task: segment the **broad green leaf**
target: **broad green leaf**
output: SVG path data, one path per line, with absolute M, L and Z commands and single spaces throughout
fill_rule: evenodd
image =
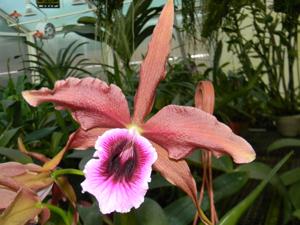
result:
M 237 192 L 247 183 L 248 179 L 247 173 L 243 172 L 232 172 L 234 173 L 223 174 L 218 177 L 213 181 L 214 193 L 214 198 L 216 202 L 227 197 L 232 195 Z
M 88 156 L 92 157 L 95 151 L 95 149 L 86 149 L 88 150 L 80 151 L 74 151 L 66 156 L 66 158 L 76 158 L 80 159 L 84 158 Z
M 288 186 L 289 185 L 296 183 L 296 182 L 300 181 L 300 168 L 295 168 L 283 173 L 280 177 L 284 185 Z
M 168 181 L 159 174 L 155 174 L 151 176 L 151 183 L 149 184 L 149 188 L 151 189 L 165 187 L 172 186 Z
M 16 100 L 7 99 L 3 99 L 2 101 L 1 99 L 1 103 L 4 109 L 6 109 L 13 105 L 16 101 Z
M 59 150 L 59 144 L 60 144 L 64 134 L 61 132 L 53 132 L 52 136 L 51 137 L 51 150 L 52 152 L 56 152 L 57 150 L 58 148 Z
M 24 141 L 25 142 L 27 143 L 35 140 L 39 140 L 44 138 L 53 133 L 54 131 L 57 127 L 47 127 L 45 128 L 41 128 L 43 129 L 36 130 L 31 133 L 26 135 Z
M 14 161 L 20 162 L 20 163 L 24 164 L 28 163 L 32 163 L 32 159 L 30 157 L 23 153 L 18 150 L 8 148 L 0 147 L 0 155 L 6 156 L 8 158 Z
M 212 157 L 212 168 L 218 170 L 226 172 L 232 172 L 233 170 L 233 163 L 230 157 L 228 156 L 223 156 L 219 158 Z M 187 157 L 188 162 L 192 163 L 196 165 L 201 165 L 201 151 L 195 151 Z
M 84 207 L 79 205 L 78 208 L 78 210 L 81 220 L 84 221 L 84 225 L 102 225 L 103 223 L 102 219 L 102 215 L 97 204 L 95 203 L 90 207 Z
M 239 171 L 243 171 L 248 173 L 249 178 L 260 180 L 263 180 L 267 178 L 272 169 L 270 166 L 261 162 L 253 162 L 251 163 L 239 166 L 236 170 Z M 278 189 L 278 190 L 283 196 L 287 194 L 287 190 L 285 187 L 277 174 L 275 174 L 271 180 L 270 181 L 270 182 L 274 187 Z
M 170 225 L 186 225 L 191 223 L 192 222 L 196 212 L 196 210 L 195 206 L 192 201 L 187 195 L 176 200 L 166 207 L 164 210 L 167 217 Z M 203 211 L 204 210 L 206 208 L 202 207 Z M 208 205 L 207 202 L 206 205 Z
M 237 192 L 247 183 L 248 177 L 245 172 L 235 172 L 233 173 L 223 174 L 218 177 L 213 181 L 214 191 L 214 199 L 216 203 L 227 197 L 232 195 Z M 191 200 L 186 196 L 173 202 L 164 209 L 167 216 L 169 220 L 169 224 L 176 225 L 184 225 L 188 224 L 192 222 L 196 212 L 196 209 Z M 201 207 L 205 212 L 209 207 L 209 198 L 205 195 Z
M 300 182 L 298 182 L 294 184 L 290 187 L 289 192 L 290 198 L 293 204 L 296 209 L 300 209 Z
M 280 210 L 281 210 L 281 199 L 280 197 L 279 199 L 277 194 L 273 194 L 270 203 L 266 205 L 267 209 L 268 209 L 266 217 L 264 224 L 267 225 L 277 225 L 280 223 L 278 223 L 281 216 Z
M 277 140 L 270 145 L 269 146 L 267 149 L 268 151 L 272 151 L 284 148 L 291 147 L 300 147 L 300 139 L 290 138 L 284 138 Z
M 114 215 L 114 223 L 110 225 L 139 225 L 136 218 L 135 213 L 132 211 L 128 213 L 118 213 Z
M 300 209 L 297 209 L 297 210 L 293 212 L 293 216 L 294 216 L 300 220 Z
M 228 172 L 232 172 L 233 170 L 233 164 L 232 159 L 228 156 L 223 156 L 219 158 L 218 159 L 214 157 L 212 159 L 212 167 L 215 169 L 217 169 L 221 171 Z
M 241 165 L 235 169 L 237 170 L 235 171 L 240 171 L 245 172 L 248 174 L 249 178 L 260 180 L 262 180 L 266 178 L 269 174 L 271 170 L 271 167 L 263 163 L 259 162 L 252 162 L 252 163 Z
M 6 147 L 13 138 L 18 132 L 20 128 L 14 128 L 6 130 L 0 135 L 0 146 Z
M 29 190 L 21 189 L 18 193 L 16 197 L 9 207 L 1 214 L 0 219 L 0 224 L 3 225 L 22 225 L 26 224 L 29 220 L 33 219 L 40 213 L 41 209 L 36 207 L 39 201 L 37 196 L 32 192 Z
M 140 224 L 147 225 L 169 225 L 168 222 L 167 218 L 163 210 L 159 204 L 153 200 L 148 198 L 146 198 L 144 202 L 135 212 L 136 217 L 137 219 L 138 225 Z
M 275 175 L 285 162 L 289 159 L 292 154 L 293 153 L 290 153 L 287 155 L 278 163 L 276 165 L 271 171 L 269 174 L 269 176 L 260 183 L 249 195 L 232 209 L 223 216 L 220 221 L 218 225 L 237 225 L 241 217 L 246 211 L 254 202 L 274 175 Z

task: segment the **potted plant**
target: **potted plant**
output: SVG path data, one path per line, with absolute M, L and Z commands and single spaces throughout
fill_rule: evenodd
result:
M 248 79 L 254 76 L 258 76 L 259 81 L 257 86 L 264 94 L 266 101 L 266 110 L 264 113 L 268 112 L 270 118 L 275 119 L 280 133 L 289 136 L 294 136 L 298 134 L 299 93 L 299 82 L 296 78 L 300 71 L 297 65 L 298 55 L 298 43 L 297 45 L 299 11 L 285 5 L 279 13 L 268 9 L 264 1 L 260 0 L 251 1 L 247 0 L 242 2 L 230 1 L 226 1 L 222 4 L 227 10 L 223 12 L 217 17 L 218 21 L 212 29 L 205 29 L 203 34 L 207 37 L 213 36 L 213 31 L 218 32 L 219 27 L 227 37 L 228 50 L 235 54 L 241 66 L 241 70 L 245 73 Z M 281 124 L 292 119 L 290 131 Z M 212 21 L 208 19 L 204 22 L 203 28 L 208 28 Z M 280 5 L 274 4 L 275 11 L 280 11 Z M 287 0 L 285 2 L 293 2 Z M 208 3 L 212 1 L 207 0 Z M 213 7 L 206 7 L 209 9 Z M 211 15 L 212 12 L 207 15 Z

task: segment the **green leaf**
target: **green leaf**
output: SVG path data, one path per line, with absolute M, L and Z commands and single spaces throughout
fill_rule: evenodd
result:
M 294 184 L 290 187 L 289 191 L 289 195 L 292 203 L 296 209 L 300 209 L 300 182 L 298 182 Z
M 163 210 L 159 204 L 153 200 L 148 198 L 146 198 L 144 202 L 135 212 L 138 224 L 149 225 L 169 225 L 168 222 L 167 218 Z
M 300 220 L 300 209 L 297 209 L 297 210 L 293 212 L 293 216 L 294 216 Z
M 164 187 L 172 186 L 168 181 L 159 174 L 155 174 L 151 176 L 151 183 L 149 184 L 149 188 L 152 189 Z
M 292 152 L 287 155 L 278 163 L 276 165 L 269 174 L 269 176 L 260 183 L 248 196 L 232 209 L 224 215 L 221 219 L 219 223 L 219 225 L 237 225 L 241 217 L 246 211 L 254 202 L 274 175 L 275 175 L 285 162 L 289 159 L 292 154 Z
M 26 135 L 24 139 L 24 143 L 25 142 L 27 143 L 35 140 L 39 140 L 44 138 L 51 134 L 52 134 L 57 127 L 56 126 L 54 127 L 48 127 L 33 131 L 32 133 Z
M 52 212 L 59 216 L 64 223 L 64 225 L 71 225 L 71 222 L 68 216 L 67 212 L 64 212 L 66 211 L 56 206 L 50 204 L 44 203 L 43 203 L 39 205 L 43 208 L 47 208 Z
M 214 198 L 216 202 L 227 197 L 232 195 L 237 192 L 247 183 L 248 179 L 247 173 L 243 172 L 232 172 L 234 173 L 223 174 L 218 177 L 213 181 L 214 193 Z
M 272 168 L 266 164 L 259 162 L 253 162 L 251 163 L 239 166 L 236 170 L 239 171 L 243 171 L 248 173 L 249 178 L 260 180 L 263 180 L 268 178 L 270 171 L 271 173 Z M 276 188 L 282 196 L 286 195 L 287 194 L 287 190 L 284 185 L 282 181 L 276 173 L 270 181 L 271 184 Z
M 92 157 L 95 151 L 95 149 L 86 149 L 88 150 L 80 151 L 74 151 L 70 154 L 67 155 L 66 158 L 76 158 L 80 159 L 84 158 L 88 156 Z
M 212 157 L 212 168 L 218 170 L 226 172 L 232 172 L 233 170 L 233 163 L 230 157 L 228 156 L 223 156 L 219 158 Z M 187 160 L 191 163 L 192 163 L 196 165 L 200 165 L 201 163 L 201 151 L 194 151 L 193 153 L 188 156 Z
M 233 164 L 232 159 L 228 156 L 223 156 L 219 158 L 218 159 L 214 157 L 212 159 L 212 167 L 215 169 L 217 169 L 221 171 L 228 172 L 232 172 L 233 170 Z
M 291 138 L 283 138 L 278 140 L 277 140 L 270 145 L 269 146 L 267 149 L 268 151 L 272 151 L 284 148 L 291 147 L 300 147 L 300 141 L 299 139 Z
M 98 205 L 95 203 L 90 207 L 84 207 L 79 205 L 78 208 L 78 210 L 81 220 L 84 221 L 84 225 L 102 225 L 103 223 L 102 219 L 102 215 L 100 212 Z
M 295 183 L 299 181 L 300 181 L 300 168 L 294 168 L 296 169 L 292 169 L 282 174 L 281 175 L 280 177 L 283 183 L 283 184 L 287 186 Z
M 247 183 L 248 177 L 245 172 L 232 172 L 234 173 L 224 174 L 219 176 L 213 181 L 214 191 L 214 199 L 216 203 L 229 196 L 237 192 Z M 169 224 L 176 225 L 184 225 L 188 224 L 192 222 L 196 212 L 196 209 L 193 203 L 189 197 L 185 196 L 176 200 L 169 205 L 164 209 L 167 216 L 169 220 Z M 201 207 L 205 212 L 209 207 L 209 198 L 205 195 Z
M 28 156 L 18 150 L 2 147 L 0 147 L 0 155 L 3 155 L 12 160 L 15 161 L 19 162 L 23 164 L 30 163 L 32 163 L 32 159 Z
M 196 209 L 190 197 L 186 196 L 183 197 L 178 199 L 173 202 L 165 208 L 164 209 L 165 213 L 167 216 L 170 225 L 186 225 L 192 222 L 196 212 Z M 201 209 L 205 210 L 204 208 Z
M 8 145 L 9 143 L 18 132 L 20 128 L 12 128 L 14 129 L 5 130 L 0 136 L 0 146 L 3 146 L 4 147 Z

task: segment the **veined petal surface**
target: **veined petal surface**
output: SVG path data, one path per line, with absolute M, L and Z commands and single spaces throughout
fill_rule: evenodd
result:
M 253 161 L 255 158 L 255 153 L 250 144 L 242 138 L 234 134 L 230 128 L 224 124 L 220 122 L 213 116 L 199 109 L 192 107 L 170 105 L 165 107 L 150 119 L 146 123 L 142 128 L 144 136 L 168 150 L 170 158 L 180 159 L 188 155 L 193 150 L 196 148 L 202 148 L 228 154 L 233 158 L 236 163 L 247 163 Z
M 104 82 L 98 79 L 88 77 L 83 79 L 73 78 L 57 81 L 53 90 L 47 88 L 43 88 L 39 90 L 25 91 L 22 94 L 26 101 L 32 106 L 36 106 L 44 102 L 51 102 L 55 104 L 57 109 L 61 110 L 63 109 L 67 109 L 71 110 L 73 117 L 81 126 L 81 128 L 85 130 L 97 127 L 101 128 L 106 127 L 112 128 L 117 127 L 123 127 L 130 122 L 130 115 L 128 105 L 125 97 L 120 88 L 114 85 L 108 85 Z
M 155 143 L 152 142 L 152 143 L 156 150 L 158 155 L 158 157 L 153 166 L 154 170 L 155 170 L 161 174 L 167 180 L 172 184 L 180 188 L 184 191 L 190 196 L 196 206 L 197 204 L 197 192 L 196 183 L 192 175 L 188 165 L 186 161 L 184 160 L 175 160 L 168 157 L 168 151 L 163 148 Z
M 98 138 L 95 148 L 97 150 L 94 155 L 95 158 L 91 159 L 85 166 L 84 172 L 86 179 L 81 185 L 84 192 L 88 192 L 95 196 L 99 204 L 100 211 L 105 214 L 110 213 L 114 211 L 122 213 L 129 212 L 133 207 L 138 208 L 144 200 L 144 197 L 148 188 L 148 183 L 151 179 L 152 164 L 156 161 L 157 157 L 156 151 L 148 140 L 137 133 L 137 132 L 126 129 L 111 129 Z
M 170 49 L 170 43 L 172 36 L 173 25 L 174 15 L 174 11 L 173 0 L 168 0 L 167 4 L 165 5 L 157 24 L 153 32 L 152 38 L 149 44 L 148 51 L 146 57 L 141 66 L 140 73 L 139 85 L 135 96 L 134 103 L 134 115 L 133 120 L 137 123 L 141 123 L 147 114 L 151 111 L 153 104 L 155 95 L 155 91 L 157 86 L 161 80 L 165 78 L 165 67 L 167 59 Z

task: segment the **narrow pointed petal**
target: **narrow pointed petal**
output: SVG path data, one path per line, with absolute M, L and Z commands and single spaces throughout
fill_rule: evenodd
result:
M 95 196 L 99 204 L 100 211 L 105 214 L 110 213 L 114 211 L 123 213 L 128 212 L 133 208 L 138 208 L 143 201 L 151 178 L 152 165 L 158 157 L 155 150 L 149 141 L 135 132 L 131 132 L 127 129 L 111 129 L 98 138 L 95 148 L 97 149 L 94 155 L 95 158 L 91 159 L 86 165 L 84 171 L 86 179 L 81 185 L 84 192 L 88 192 Z
M 196 88 L 195 97 L 195 105 L 198 109 L 199 108 L 208 113 L 213 114 L 214 109 L 215 97 L 214 88 L 211 82 L 209 81 L 203 81 L 199 82 Z
M 151 110 L 153 105 L 155 94 L 155 90 L 160 81 L 165 78 L 165 67 L 167 58 L 169 54 L 170 48 L 170 42 L 172 35 L 173 26 L 174 14 L 173 0 L 168 0 L 162 12 L 158 22 L 154 30 L 152 38 L 149 44 L 148 51 L 147 55 L 141 66 L 140 72 L 140 76 L 139 85 L 135 96 L 134 107 L 134 116 L 133 120 L 138 124 L 142 122 L 147 115 Z
M 165 107 L 155 115 L 142 127 L 144 136 L 167 149 L 171 158 L 180 159 L 188 155 L 193 150 L 196 148 L 202 148 L 228 154 L 233 158 L 236 163 L 247 163 L 253 161 L 255 158 L 255 153 L 250 144 L 242 138 L 234 134 L 230 128 L 224 124 L 220 122 L 213 116 L 199 109 L 192 107 L 170 105 Z
M 39 90 L 25 91 L 22 94 L 26 101 L 32 106 L 36 106 L 44 102 L 51 102 L 55 104 L 57 109 L 61 110 L 64 109 L 70 109 L 74 118 L 80 125 L 82 129 L 87 130 L 96 127 L 108 127 L 112 128 L 117 127 L 123 127 L 130 123 L 130 116 L 127 102 L 121 90 L 113 84 L 109 86 L 104 82 L 98 79 L 92 78 L 76 79 L 78 78 L 69 78 L 65 80 L 57 81 L 53 90 L 47 88 L 43 88 Z
M 188 165 L 184 160 L 178 160 L 170 159 L 168 156 L 168 152 L 160 146 L 152 142 L 152 144 L 156 150 L 158 157 L 156 161 L 153 166 L 154 170 L 158 171 L 163 177 L 167 180 L 174 185 L 175 185 L 181 189 L 188 194 L 196 205 L 197 205 L 197 190 L 195 181 L 192 175 Z
M 68 149 L 85 150 L 88 148 L 94 147 L 97 139 L 100 136 L 106 131 L 109 129 L 105 128 L 95 128 L 88 130 L 84 130 L 80 128 L 77 130 L 69 136 L 69 139 L 67 145 L 66 145 Z

